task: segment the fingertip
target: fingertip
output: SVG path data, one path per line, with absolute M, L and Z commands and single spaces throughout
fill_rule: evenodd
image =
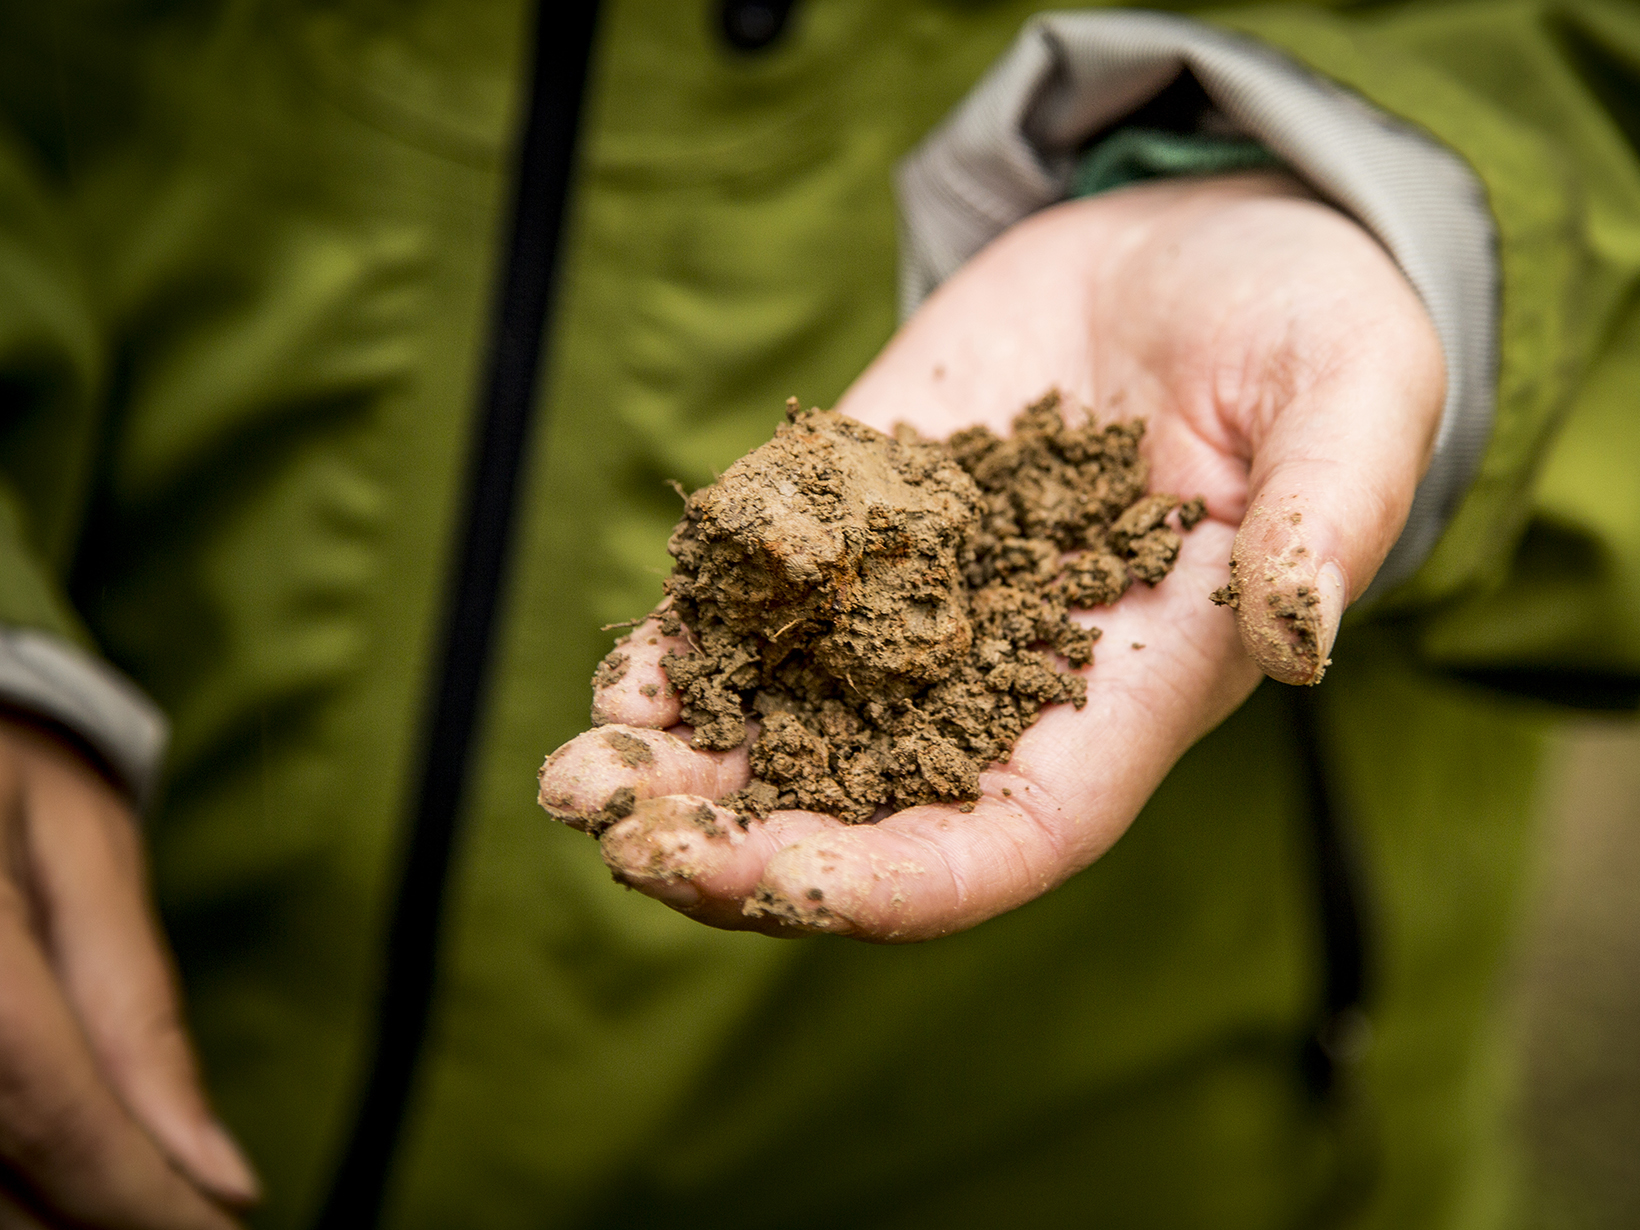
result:
M 591 718 L 594 725 L 620 724 L 662 729 L 677 724 L 681 713 L 680 701 L 658 663 L 639 663 L 633 665 L 619 681 L 595 691 L 591 709 Z
M 687 655 L 689 646 L 685 638 L 663 634 L 658 621 L 653 618 L 638 626 L 600 662 L 593 679 L 594 695 L 591 714 L 594 725 L 623 724 L 664 729 L 680 721 L 680 702 L 667 677 L 662 664 L 667 654 Z
M 1290 685 L 1315 685 L 1323 678 L 1349 596 L 1349 586 L 1343 566 L 1312 548 L 1311 544 L 1327 538 L 1329 529 L 1312 516 L 1308 523 L 1296 502 L 1276 504 L 1260 503 L 1248 513 L 1236 538 L 1231 564 L 1232 583 L 1213 597 L 1215 601 L 1235 606 L 1242 647 L 1267 676 Z
M 538 774 L 538 804 L 556 820 L 581 830 L 597 833 L 631 814 L 636 804 L 646 799 L 682 793 L 714 797 L 743 786 L 749 775 L 746 746 L 724 752 L 699 751 L 669 731 L 617 724 L 584 732 L 549 755 Z
M 1336 565 L 1327 565 L 1312 576 L 1273 575 L 1243 587 L 1237 612 L 1238 628 L 1244 649 L 1265 674 L 1276 681 L 1295 686 L 1312 686 L 1320 683 L 1331 661 L 1330 654 L 1336 638 L 1344 604 L 1342 574 Z
M 698 883 L 715 879 L 747 837 L 736 814 L 700 796 L 677 795 L 647 800 L 637 805 L 630 816 L 608 828 L 600 840 L 601 855 L 616 881 L 687 913 L 700 904 L 703 895 Z
M 914 919 L 913 899 L 921 900 L 922 894 L 910 891 L 905 881 L 927 876 L 928 868 L 917 859 L 885 857 L 873 848 L 876 829 L 839 827 L 835 830 L 816 834 L 787 846 L 770 858 L 744 910 L 749 917 L 773 920 L 793 931 L 847 936 L 883 942 L 900 942 L 928 938 L 926 918 Z
M 261 1181 L 240 1146 L 223 1124 L 213 1118 L 203 1123 L 197 1133 L 196 1164 L 189 1167 L 190 1176 L 214 1198 L 234 1209 L 247 1209 L 259 1203 L 262 1197 Z
M 818 831 L 841 827 L 834 818 L 802 811 L 775 812 L 765 819 L 749 819 L 700 796 L 670 796 L 641 802 L 630 817 L 611 827 L 601 839 L 601 850 L 615 880 L 705 924 L 727 930 L 752 930 L 786 938 L 795 933 L 780 920 L 748 907 L 768 863 L 786 844 Z

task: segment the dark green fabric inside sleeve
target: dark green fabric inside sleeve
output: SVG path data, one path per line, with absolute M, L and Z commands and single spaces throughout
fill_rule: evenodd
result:
M 1258 141 L 1199 133 L 1183 133 L 1138 126 L 1120 128 L 1097 141 L 1080 157 L 1072 180 L 1071 195 L 1084 198 L 1146 180 L 1181 176 L 1221 174 L 1281 166 L 1280 161 Z

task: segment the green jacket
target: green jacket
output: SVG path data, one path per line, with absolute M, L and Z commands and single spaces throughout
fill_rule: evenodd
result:
M 961 936 L 906 950 L 714 933 L 610 884 L 593 842 L 545 820 L 532 801 L 542 755 L 586 725 L 589 673 L 610 639 L 598 627 L 645 611 L 657 596 L 676 499 L 664 480 L 698 484 L 770 433 L 787 394 L 828 404 L 895 328 L 893 164 L 964 94 L 1036 6 L 975 0 L 807 0 L 769 51 L 728 50 L 705 3 L 613 0 L 602 15 L 565 266 L 497 655 L 456 860 L 433 1021 L 390 1187 L 386 1224 L 408 1228 L 1092 1225 L 1258 1227 L 1317 1224 L 1366 1199 L 1366 1224 L 1400 1228 L 1504 1225 L 1511 1209 L 1495 994 L 1518 908 L 1543 710 L 1501 690 L 1629 697 L 1640 674 L 1640 295 L 1640 14 L 1615 0 L 1273 6 L 1214 11 L 1452 145 L 1486 183 L 1499 232 L 1503 293 L 1497 428 L 1477 481 L 1430 562 L 1370 617 L 1346 628 L 1318 702 L 1328 789 L 1354 820 L 1372 892 L 1373 1044 L 1339 1096 L 1317 1097 L 1303 1070 L 1323 976 L 1305 787 L 1290 697 L 1271 684 L 1181 762 L 1127 837 L 1097 865 L 1045 899 Z M 329 1183 L 370 1059 L 375 997 L 502 229 L 524 16 L 513 3 L 238 0 L 169 5 L 63 0 L 0 16 L 0 621 L 93 645 L 160 702 L 175 724 L 163 795 L 148 821 L 156 881 L 214 1096 L 269 1187 L 257 1226 L 305 1226 Z

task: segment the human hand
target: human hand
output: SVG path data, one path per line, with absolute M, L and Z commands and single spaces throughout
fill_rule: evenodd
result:
M 1186 537 L 1173 575 L 1089 616 L 1104 634 L 1089 669 L 1087 707 L 1051 706 L 1019 740 L 1010 761 L 980 775 L 982 797 L 970 815 L 948 805 L 915 807 L 859 827 L 807 812 L 781 811 L 746 826 L 709 802 L 747 782 L 746 747 L 720 754 L 692 749 L 659 663 L 666 649 L 682 649 L 650 620 L 626 643 L 627 673 L 595 696 L 594 717 L 606 724 L 556 751 L 541 772 L 541 802 L 556 817 L 601 833 L 603 853 L 616 878 L 710 925 L 787 934 L 823 931 L 882 941 L 920 940 L 959 931 L 1036 898 L 1094 861 L 1120 837 L 1177 759 L 1251 694 L 1261 670 L 1292 684 L 1318 681 L 1348 600 L 1365 589 L 1400 532 L 1434 443 L 1446 382 L 1440 345 L 1422 305 L 1386 253 L 1359 226 L 1280 175 L 1261 174 L 1149 185 L 1049 209 L 1013 227 L 942 286 L 847 392 L 836 409 L 885 431 L 900 420 L 935 438 L 978 423 L 1004 434 L 1015 411 L 1053 385 L 1103 419 L 1145 417 L 1153 490 L 1205 495 L 1209 518 Z M 1240 602 L 1234 617 L 1208 598 L 1229 580 L 1232 557 Z
M 248 1206 L 257 1198 L 257 1180 L 206 1104 L 180 1013 L 172 964 L 150 907 L 140 838 L 130 806 L 81 753 L 58 736 L 19 718 L 0 715 L 0 1119 L 0 1227 L 78 1226 L 124 1230 L 230 1230 L 236 1223 L 227 1209 Z

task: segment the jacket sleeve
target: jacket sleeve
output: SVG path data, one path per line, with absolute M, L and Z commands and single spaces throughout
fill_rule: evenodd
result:
M 103 380 L 97 334 L 47 177 L 34 166 L 26 147 L 0 136 L 0 705 L 55 723 L 85 742 L 141 804 L 151 791 L 164 750 L 168 727 L 156 707 L 99 656 L 65 591 L 79 529 L 94 481 Z
M 1214 12 L 1205 24 L 1160 14 L 1048 14 L 1028 27 L 1021 44 L 1048 35 L 1062 59 L 1008 119 L 1030 148 L 1002 154 L 1055 200 L 1074 146 L 1142 104 L 1184 66 L 1190 66 L 1218 106 L 1386 242 L 1432 311 L 1456 386 L 1449 398 L 1439 454 L 1375 596 L 1374 617 L 1404 616 L 1423 654 L 1435 665 L 1485 673 L 1540 672 L 1640 679 L 1640 523 L 1625 488 L 1591 488 L 1590 462 L 1640 473 L 1640 417 L 1623 414 L 1620 390 L 1635 364 L 1633 291 L 1640 268 L 1640 197 L 1635 152 L 1640 37 L 1632 10 L 1600 0 L 1405 6 L 1343 14 L 1293 5 Z M 960 163 L 975 152 L 949 149 L 962 110 L 902 172 L 902 199 L 924 195 L 929 162 Z M 996 208 L 994 144 L 991 167 L 977 177 L 982 210 Z M 1104 94 L 1090 99 L 1067 87 L 1092 71 L 1105 74 Z M 1158 32 L 1173 40 L 1171 63 L 1156 64 Z M 1145 26 L 1096 37 L 1094 26 L 1124 21 Z M 932 190 L 950 208 L 952 176 Z M 905 248 L 918 260 L 918 235 Z

